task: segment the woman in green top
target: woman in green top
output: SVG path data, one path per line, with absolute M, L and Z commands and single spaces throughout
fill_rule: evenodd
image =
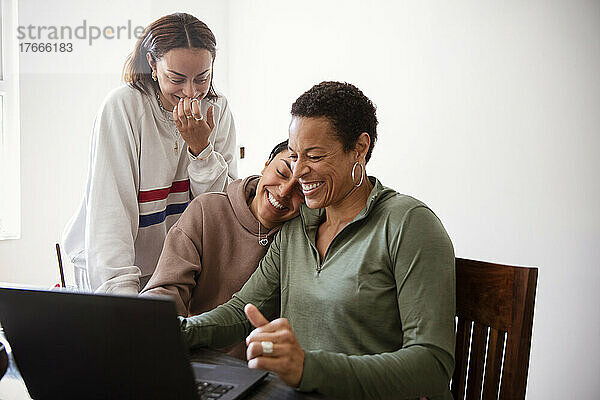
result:
M 410 398 L 451 399 L 449 383 L 454 365 L 455 272 L 452 244 L 440 221 L 426 205 L 415 199 L 385 187 L 375 178 L 367 176 L 365 168 L 377 140 L 375 106 L 359 89 L 347 83 L 322 82 L 300 96 L 292 106 L 289 143 L 294 174 L 300 182 L 306 201 L 298 217 L 283 226 L 256 271 L 240 291 L 228 302 L 207 313 L 181 320 L 184 336 L 190 346 L 222 347 L 246 337 L 248 366 L 276 372 L 287 384 L 302 391 L 316 391 L 337 398 Z

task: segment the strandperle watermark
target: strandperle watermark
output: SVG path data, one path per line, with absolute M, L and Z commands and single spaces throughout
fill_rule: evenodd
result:
M 30 25 L 17 27 L 17 38 L 20 42 L 21 52 L 29 51 L 38 52 L 71 52 L 73 47 L 72 40 L 86 40 L 90 47 L 94 41 L 104 39 L 108 40 L 129 39 L 138 38 L 143 34 L 144 26 L 134 26 L 130 19 L 125 25 L 109 25 L 101 26 L 88 24 L 88 21 L 84 19 L 81 25 L 74 26 L 64 25 L 60 26 L 50 25 Z

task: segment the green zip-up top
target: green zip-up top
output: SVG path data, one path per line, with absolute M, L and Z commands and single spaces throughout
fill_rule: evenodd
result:
M 334 238 L 322 261 L 316 247 L 317 228 L 325 217 L 325 211 L 302 207 L 301 216 L 285 224 L 278 233 L 258 268 L 239 292 L 228 302 L 207 313 L 181 320 L 184 335 L 189 347 L 202 346 L 223 347 L 244 339 L 253 329 L 243 311 L 245 304 L 252 303 L 270 320 L 280 317 L 287 318 L 305 354 L 303 374 L 298 390 L 315 391 L 334 397 L 348 399 L 388 398 L 408 399 L 426 396 L 432 399 L 451 399 L 449 384 L 454 364 L 455 272 L 453 247 L 444 227 L 432 211 L 420 201 L 382 186 L 378 180 L 371 178 L 374 185 L 364 209 Z

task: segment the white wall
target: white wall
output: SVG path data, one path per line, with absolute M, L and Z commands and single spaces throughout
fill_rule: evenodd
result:
M 594 156 L 600 147 L 600 3 L 579 1 L 437 2 L 337 1 L 306 1 L 300 2 L 232 0 L 228 1 L 178 1 L 177 9 L 190 11 L 211 26 L 219 42 L 217 82 L 232 104 L 241 143 L 247 147 L 248 158 L 240 164 L 241 175 L 257 172 L 273 144 L 287 136 L 291 102 L 313 84 L 328 79 L 355 82 L 378 106 L 380 139 L 367 170 L 387 185 L 425 201 L 437 212 L 452 237 L 457 256 L 540 267 L 527 399 L 595 398 L 600 390 L 600 324 L 597 288 L 600 283 L 600 211 L 599 158 Z M 47 285 L 58 279 L 53 246 L 82 195 L 87 167 L 89 136 L 94 114 L 107 91 L 118 84 L 123 61 L 134 42 L 124 40 L 79 48 L 72 57 L 21 55 L 22 240 L 0 242 L 0 280 Z M 60 0 L 50 4 L 21 0 L 20 24 L 80 24 L 83 18 L 98 25 L 132 23 L 143 25 L 174 9 L 165 2 L 139 3 L 110 0 L 98 3 Z

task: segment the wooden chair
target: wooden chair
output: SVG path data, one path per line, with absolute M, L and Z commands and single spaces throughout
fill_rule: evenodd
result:
M 527 381 L 535 297 L 537 282 L 537 268 L 509 266 L 456 258 L 456 310 L 458 321 L 455 352 L 456 363 L 451 385 L 452 394 L 455 400 L 488 399 L 524 399 Z

